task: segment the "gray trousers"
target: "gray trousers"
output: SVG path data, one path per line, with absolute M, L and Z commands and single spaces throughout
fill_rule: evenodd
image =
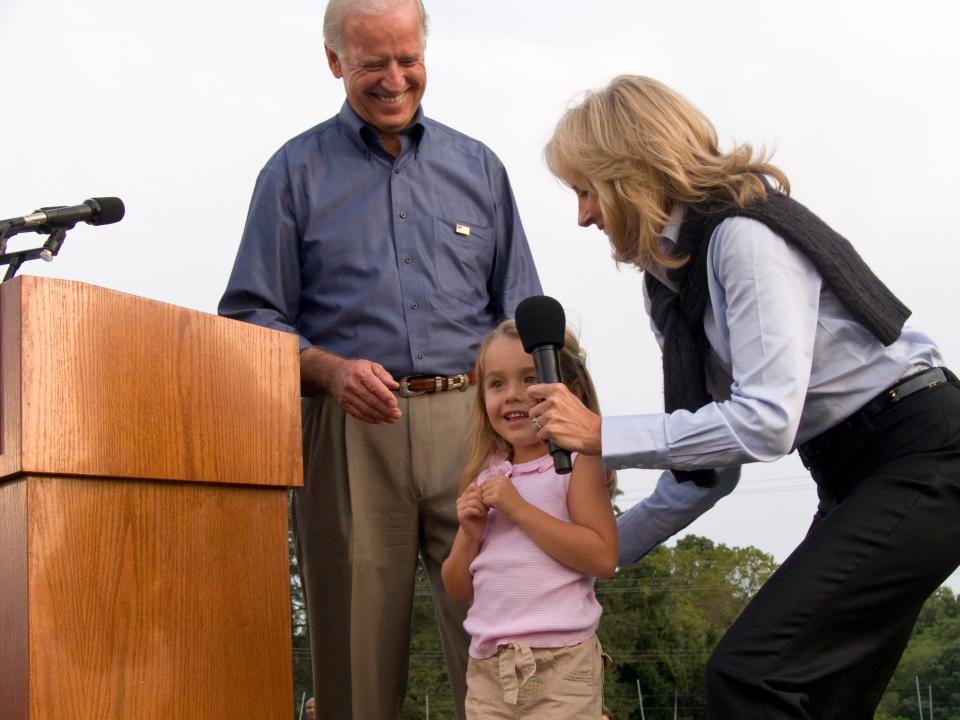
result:
M 310 630 L 317 717 L 332 720 L 388 720 L 398 717 L 406 693 L 413 594 L 418 554 L 427 570 L 458 718 L 462 720 L 469 639 L 462 626 L 467 608 L 446 597 L 439 572 L 458 528 L 455 507 L 459 474 L 463 466 L 469 409 L 475 398 L 475 388 L 399 399 L 402 418 L 395 424 L 369 425 L 346 414 L 330 395 L 303 399 L 304 487 L 294 495 L 294 526 Z

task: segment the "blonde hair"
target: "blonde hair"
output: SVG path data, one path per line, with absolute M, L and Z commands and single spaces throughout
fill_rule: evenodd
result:
M 778 188 L 789 195 L 789 181 L 762 150 L 758 155 L 749 144 L 739 144 L 726 154 L 719 151 L 716 129 L 706 116 L 677 93 L 656 80 L 641 76 L 623 75 L 612 80 L 606 88 L 588 93 L 582 101 L 563 115 L 545 149 L 545 159 L 551 172 L 572 188 L 595 191 L 616 262 L 626 262 L 643 269 L 653 262 L 669 267 L 680 267 L 687 259 L 667 256 L 657 243 L 676 203 L 693 204 L 718 200 L 740 207 L 767 196 L 766 177 L 772 178 Z
M 485 352 L 496 339 L 505 338 L 520 340 L 515 321 L 511 319 L 502 322 L 489 333 L 479 347 L 475 367 L 475 376 L 477 387 L 476 399 L 471 410 L 470 427 L 471 442 L 466 463 L 460 481 L 460 493 L 464 490 L 489 463 L 492 457 L 499 455 L 511 460 L 512 448 L 494 429 L 486 412 L 485 395 Z M 586 357 L 575 334 L 568 326 L 565 330 L 564 346 L 559 353 L 562 382 L 593 412 L 600 415 L 599 401 L 593 381 L 586 367 Z M 614 471 L 610 470 L 605 472 L 608 492 L 611 498 L 616 494 L 616 476 Z

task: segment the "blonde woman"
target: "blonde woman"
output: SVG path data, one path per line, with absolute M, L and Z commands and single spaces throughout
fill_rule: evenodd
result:
M 924 601 L 960 563 L 960 387 L 928 335 L 904 325 L 909 312 L 840 235 L 790 197 L 786 175 L 746 144 L 723 153 L 711 122 L 677 93 L 650 78 L 622 75 L 563 115 L 545 151 L 548 166 L 577 193 L 580 226 L 595 226 L 607 235 L 616 261 L 643 269 L 647 308 L 663 352 L 666 412 L 603 418 L 587 409 L 561 385 L 535 385 L 528 392 L 542 401 L 530 409 L 542 428 L 538 437 L 583 454 L 602 455 L 606 467 L 666 469 L 652 495 L 626 513 L 619 522 L 621 564 L 632 563 L 708 509 L 735 486 L 742 463 L 771 461 L 797 449 L 816 482 L 821 502 L 806 538 L 759 592 L 718 645 L 707 667 L 708 718 L 730 720 L 805 718 L 871 719 Z

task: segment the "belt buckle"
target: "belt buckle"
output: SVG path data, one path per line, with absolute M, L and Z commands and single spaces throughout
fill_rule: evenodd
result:
M 415 391 L 409 389 L 408 382 L 412 376 L 404 376 L 399 381 L 400 389 L 399 387 L 399 392 L 402 397 L 408 398 L 425 394 L 425 390 Z
M 455 376 L 452 376 L 447 379 L 447 390 L 459 389 L 461 392 L 465 391 L 469 385 L 469 380 L 466 373 L 462 373 Z

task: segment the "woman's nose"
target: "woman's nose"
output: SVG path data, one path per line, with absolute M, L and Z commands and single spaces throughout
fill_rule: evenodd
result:
M 582 227 L 588 227 L 595 221 L 588 203 L 581 197 L 578 201 L 578 224 Z

